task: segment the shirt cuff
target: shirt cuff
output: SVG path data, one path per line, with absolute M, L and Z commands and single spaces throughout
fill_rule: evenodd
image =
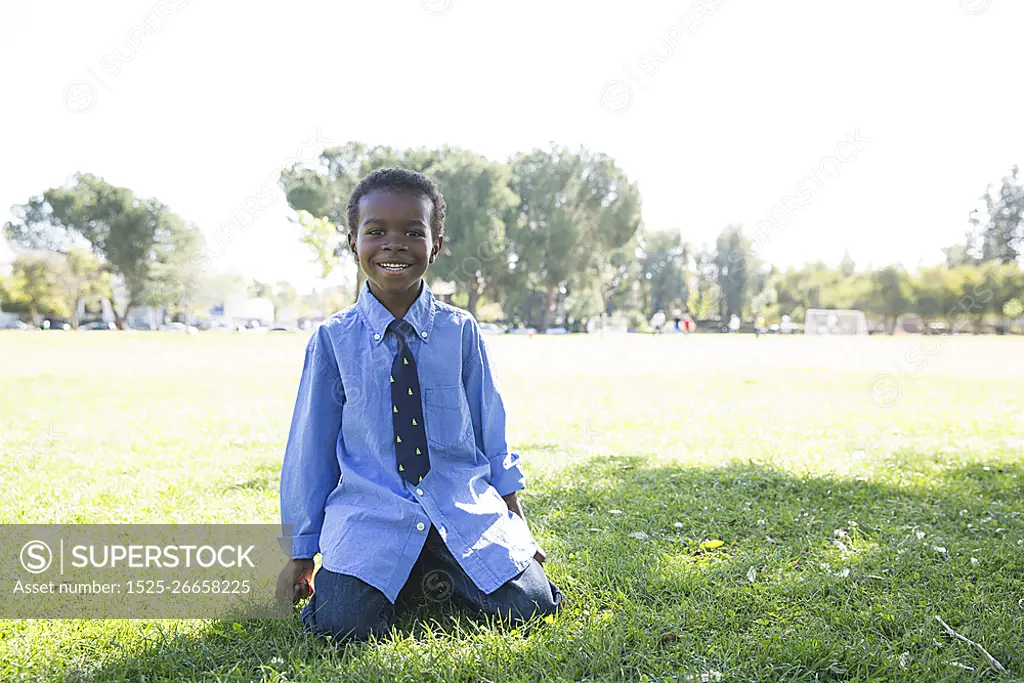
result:
M 491 469 L 491 484 L 502 497 L 511 493 L 525 488 L 525 475 L 521 467 L 519 454 L 512 452 L 490 459 Z
M 313 558 L 319 551 L 319 542 L 320 534 L 302 534 L 295 536 L 283 536 L 278 539 L 280 545 L 283 551 L 293 559 L 306 559 Z

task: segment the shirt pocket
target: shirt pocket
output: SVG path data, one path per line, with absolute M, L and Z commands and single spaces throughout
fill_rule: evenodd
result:
M 444 449 L 463 444 L 472 437 L 472 427 L 469 408 L 463 388 L 459 386 L 446 386 L 442 387 L 432 387 L 424 389 L 425 423 L 428 446 Z

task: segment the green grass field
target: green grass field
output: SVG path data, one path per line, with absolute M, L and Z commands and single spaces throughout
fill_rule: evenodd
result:
M 487 338 L 510 417 L 510 441 L 524 457 L 530 482 L 522 497 L 527 519 L 549 557 L 545 568 L 570 601 L 558 617 L 514 630 L 475 620 L 455 604 L 420 607 L 402 618 L 394 638 L 340 648 L 304 635 L 296 621 L 0 621 L 0 681 L 538 681 L 1010 681 L 1024 677 L 1024 340 L 1003 338 L 807 338 L 631 336 L 625 337 Z M 279 470 L 306 337 L 137 333 L 6 333 L 0 333 L 0 523 L 171 522 L 277 522 Z M 945 634 L 935 617 L 982 645 L 1012 673 L 996 675 L 970 646 Z

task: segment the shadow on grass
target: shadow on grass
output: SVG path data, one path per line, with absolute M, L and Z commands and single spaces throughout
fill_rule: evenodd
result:
M 303 633 L 296 621 L 204 624 L 195 631 L 155 639 L 86 673 L 68 673 L 63 680 L 277 680 L 275 671 L 287 671 L 290 680 L 526 680 L 639 679 L 643 673 L 655 680 L 720 670 L 724 680 L 996 680 L 967 646 L 945 637 L 933 618 L 938 614 L 956 630 L 981 643 L 1011 672 L 1024 673 L 1024 605 L 1019 604 L 1024 566 L 1020 463 L 986 470 L 976 465 L 946 468 L 933 478 L 908 486 L 830 477 L 808 477 L 750 464 L 708 468 L 652 467 L 642 458 L 598 458 L 568 472 L 573 481 L 552 479 L 526 497 L 527 517 L 550 558 L 545 569 L 568 597 L 568 608 L 551 623 L 535 623 L 519 630 L 493 629 L 452 604 L 424 604 L 401 616 L 397 637 L 370 644 L 333 646 Z

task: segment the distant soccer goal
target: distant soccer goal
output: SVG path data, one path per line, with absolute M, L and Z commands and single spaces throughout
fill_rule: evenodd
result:
M 821 309 L 807 309 L 805 317 L 804 329 L 806 335 L 827 335 L 831 334 L 858 335 L 868 335 L 868 328 L 866 318 L 863 312 L 859 310 Z

